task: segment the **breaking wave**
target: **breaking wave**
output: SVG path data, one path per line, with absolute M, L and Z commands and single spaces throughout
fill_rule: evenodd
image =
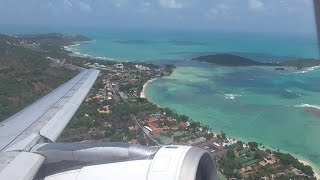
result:
M 319 69 L 320 69 L 320 66 L 315 66 L 307 68 L 306 68 L 300 71 L 294 72 L 295 73 L 302 74 L 312 71 Z
M 320 110 L 320 106 L 318 105 L 304 104 L 299 104 L 301 105 L 296 105 L 293 107 L 297 107 L 308 108 L 314 108 Z
M 71 52 L 72 53 L 71 55 L 79 57 L 94 59 L 103 60 L 116 61 L 120 61 L 124 62 L 129 60 L 110 58 L 103 56 L 94 56 L 87 54 L 79 52 L 77 48 L 75 47 L 80 46 L 80 43 L 78 43 L 73 45 L 68 46 L 64 46 L 64 49 Z
M 235 94 L 225 94 L 225 99 L 233 100 L 237 97 L 241 97 L 243 95 Z

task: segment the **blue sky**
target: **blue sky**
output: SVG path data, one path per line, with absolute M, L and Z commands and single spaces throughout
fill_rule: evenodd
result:
M 246 31 L 297 32 L 309 33 L 314 31 L 314 21 L 312 0 L 0 0 L 0 24 L 16 24 L 39 25 L 66 26 L 126 27 L 137 28 L 170 28 L 193 29 L 236 30 Z

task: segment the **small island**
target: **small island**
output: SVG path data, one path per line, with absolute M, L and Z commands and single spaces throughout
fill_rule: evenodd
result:
M 237 66 L 254 66 L 265 65 L 265 63 L 263 63 L 251 60 L 251 59 L 235 55 L 229 54 L 217 54 L 213 55 L 202 56 L 192 59 L 201 62 L 213 64 L 217 64 L 217 65 L 234 67 Z
M 284 66 L 285 67 L 294 67 L 298 70 L 303 70 L 301 69 L 308 68 L 318 66 L 320 66 L 320 60 L 318 59 L 306 59 L 290 60 L 282 62 L 276 62 L 272 63 L 268 62 L 260 62 L 247 58 L 231 54 L 216 54 L 214 55 L 210 55 L 197 57 L 192 59 L 193 60 L 205 63 L 214 64 L 222 66 L 232 67 L 255 66 L 278 66 L 274 69 L 277 70 L 285 70 Z

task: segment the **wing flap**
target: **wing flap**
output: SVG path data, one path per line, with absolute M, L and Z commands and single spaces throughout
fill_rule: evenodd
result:
M 10 159 L 8 159 L 7 164 L 4 168 L 0 173 L 0 179 L 3 180 L 8 180 L 12 179 L 17 180 L 29 180 L 33 179 L 35 175 L 36 175 L 42 164 L 45 159 L 43 156 L 37 154 L 25 152 L 20 152 L 15 158 L 10 161 Z M 4 152 L 0 155 L 5 157 L 5 153 L 9 153 L 8 152 Z

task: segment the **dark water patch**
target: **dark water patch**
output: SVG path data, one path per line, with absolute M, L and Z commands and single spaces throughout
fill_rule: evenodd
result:
M 266 95 L 270 95 L 277 96 L 281 98 L 290 99 L 296 99 L 301 97 L 299 95 L 288 92 L 285 91 L 282 86 L 277 87 L 271 82 L 267 80 L 256 80 L 252 81 L 248 80 L 235 80 L 237 79 L 223 81 L 225 80 L 224 79 L 220 81 L 222 82 L 218 82 L 218 86 L 228 87 L 232 89 L 235 88 L 242 88 L 251 93 L 255 94 Z
M 308 155 L 309 159 L 311 159 L 315 162 L 320 163 L 320 154 L 318 153 L 316 154 L 310 154 Z
M 195 86 L 195 90 L 194 93 L 205 95 L 205 94 L 209 94 L 213 95 L 214 94 L 218 94 L 219 92 L 211 87 L 207 85 L 203 85 L 203 83 L 201 83 L 202 85 Z
M 120 40 L 116 41 L 113 41 L 113 42 L 121 44 L 125 44 L 138 45 L 143 45 L 154 44 L 155 42 L 143 40 Z
M 171 40 L 167 42 L 174 45 L 183 46 L 196 46 L 205 45 L 205 43 L 199 42 L 190 41 L 184 40 Z
M 169 55 L 167 54 L 172 55 L 184 55 L 191 54 L 195 54 L 195 52 L 181 51 L 179 52 L 172 52 L 160 53 L 162 54 Z M 199 54 L 202 52 L 198 52 Z
M 213 77 L 214 82 L 216 82 L 221 86 L 225 86 L 230 87 L 234 86 L 241 87 L 261 87 L 261 88 L 265 87 L 269 87 L 273 84 L 267 79 L 275 77 L 274 73 L 262 69 L 234 68 L 236 70 L 232 72 L 226 74 L 220 75 Z
M 320 86 L 316 84 L 312 83 L 310 85 L 310 81 L 309 84 L 307 80 L 306 82 L 302 83 L 300 82 L 296 82 L 298 83 L 294 84 L 294 88 L 295 87 L 308 91 L 316 93 L 320 92 Z M 319 80 L 318 82 L 320 82 Z
M 225 74 L 215 76 L 211 78 L 212 81 L 222 87 L 239 88 L 245 88 L 249 91 L 258 94 L 264 94 L 275 95 L 282 98 L 287 99 L 296 99 L 308 94 L 305 94 L 293 91 L 292 89 L 299 89 L 312 92 L 320 92 L 320 86 L 315 83 L 320 82 L 320 78 L 313 78 L 307 77 L 308 74 L 299 75 L 295 74 L 282 75 L 274 71 L 264 69 L 254 68 L 235 68 L 234 67 L 235 71 Z

